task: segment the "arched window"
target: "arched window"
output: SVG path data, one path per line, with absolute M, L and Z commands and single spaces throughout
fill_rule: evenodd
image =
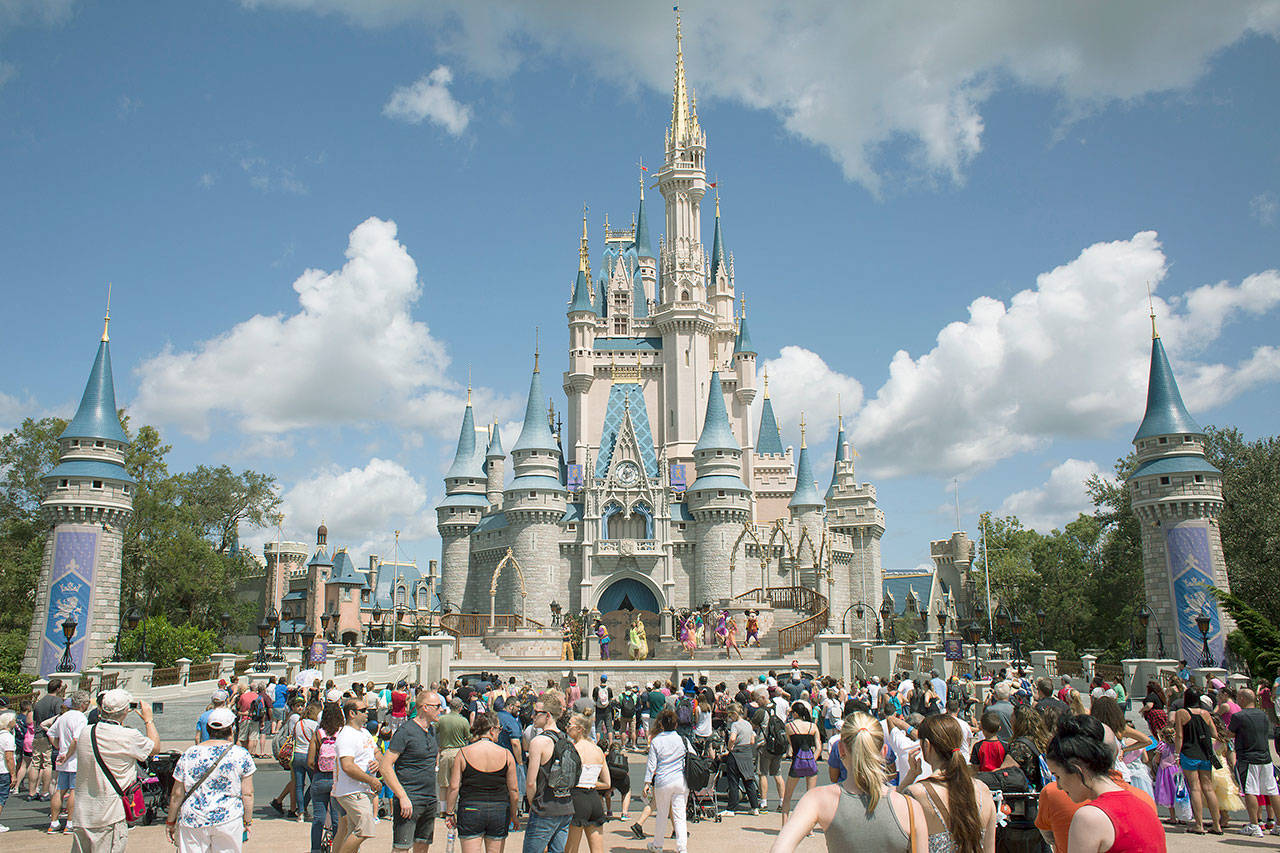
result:
M 404 606 L 406 599 L 406 590 L 403 585 L 399 585 L 396 589 L 396 606 Z

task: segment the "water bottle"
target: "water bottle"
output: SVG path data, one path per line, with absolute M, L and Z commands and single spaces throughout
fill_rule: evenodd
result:
M 454 853 L 456 834 L 456 829 L 450 828 L 447 836 L 446 843 L 445 853 Z

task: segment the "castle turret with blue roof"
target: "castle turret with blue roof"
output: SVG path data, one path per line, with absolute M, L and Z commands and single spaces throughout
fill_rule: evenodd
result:
M 1221 472 L 1205 458 L 1206 435 L 1185 407 L 1152 313 L 1152 344 L 1146 407 L 1142 421 L 1134 437 L 1137 465 L 1127 479 L 1132 508 L 1141 523 L 1146 604 L 1152 612 L 1147 635 L 1148 655 L 1201 663 L 1204 641 L 1195 621 L 1201 613 L 1210 616 L 1209 646 L 1214 665 L 1223 666 L 1226 634 L 1234 627 L 1230 619 L 1204 591 L 1205 584 L 1230 589 L 1217 521 L 1224 503 Z
M 478 442 L 469 387 L 454 460 L 445 475 L 445 497 L 437 506 L 437 529 L 442 540 L 442 557 L 447 564 L 465 567 L 471 562 L 469 536 L 491 505 L 487 495 L 488 477 L 484 469 L 484 446 Z M 441 595 L 455 604 L 461 602 L 466 585 L 465 571 L 453 571 L 443 575 Z
M 119 625 L 123 532 L 133 512 L 133 479 L 124 466 L 129 439 L 121 424 L 116 404 L 108 334 L 109 318 L 105 318 L 100 343 L 76 413 L 59 437 L 59 463 L 40 478 L 46 494 L 41 504 L 41 518 L 51 526 L 45 540 L 43 560 L 35 598 L 35 612 L 22 667 L 28 674 L 47 675 L 56 670 L 66 648 L 63 625 L 74 623 L 70 653 L 75 671 L 109 657 Z

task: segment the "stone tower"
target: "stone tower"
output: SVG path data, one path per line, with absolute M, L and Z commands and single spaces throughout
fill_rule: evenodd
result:
M 1205 589 L 1208 584 L 1229 590 L 1218 522 L 1223 503 L 1221 472 L 1205 459 L 1205 434 L 1189 414 L 1183 402 L 1161 340 L 1152 317 L 1153 336 L 1147 403 L 1143 420 L 1133 439 L 1138 465 L 1126 482 L 1133 509 L 1141 524 L 1145 596 L 1152 613 L 1147 636 L 1148 654 L 1159 654 L 1163 644 L 1165 657 L 1185 659 L 1193 666 L 1201 665 L 1204 641 L 1195 620 L 1201 613 L 1210 616 L 1208 643 L 1214 665 L 1223 666 L 1226 633 L 1234 626 Z
M 485 471 L 487 478 L 487 496 L 492 509 L 500 509 L 502 502 L 504 485 L 505 452 L 503 447 L 498 423 L 496 417 L 490 429 L 488 445 L 485 454 Z
M 41 504 L 41 517 L 52 526 L 46 537 L 33 621 L 23 665 L 25 672 L 44 676 L 56 670 L 65 648 L 63 624 L 69 620 L 76 622 L 70 650 L 76 672 L 109 658 L 119 626 L 123 533 L 132 513 L 133 480 L 123 466 L 129 442 L 117 414 L 109 350 L 108 323 L 105 319 L 101 342 L 77 412 L 59 438 L 60 463 L 42 478 L 46 496 Z
M 510 453 L 514 477 L 504 496 L 505 515 L 509 526 L 512 555 L 522 569 L 526 584 L 527 599 L 523 603 L 525 615 L 539 622 L 547 617 L 551 600 L 564 599 L 567 580 L 560 575 L 559 523 L 566 510 L 567 492 L 560 478 L 560 452 L 547 417 L 548 399 L 543 388 L 536 354 L 522 430 Z M 500 593 L 506 597 L 498 606 L 499 612 L 521 613 L 517 580 L 511 578 L 500 585 Z M 471 585 L 487 595 L 489 583 L 487 578 Z
M 884 582 L 879 543 L 886 529 L 884 512 L 878 507 L 876 486 L 870 483 L 857 481 L 855 461 L 858 454 L 847 440 L 841 415 L 838 419 L 835 458 L 832 479 L 825 496 L 828 526 L 831 532 L 848 536 L 851 555 L 850 564 L 843 566 L 833 559 L 832 600 L 832 620 L 840 620 L 853 603 L 860 601 L 865 604 L 862 623 L 857 620 L 855 611 L 849 613 L 846 625 L 854 636 L 873 636 Z
M 455 609 L 461 608 L 466 612 L 474 603 L 464 600 L 470 563 L 470 535 L 490 505 L 487 494 L 488 478 L 484 468 L 484 450 L 478 446 L 469 388 L 454 461 L 445 475 L 446 496 L 437 507 L 437 529 L 442 541 L 442 587 L 440 593 L 443 600 Z
M 788 505 L 794 528 L 793 541 L 796 575 L 793 579 L 794 584 L 821 591 L 818 575 L 823 562 L 819 553 L 824 543 L 824 502 L 818 491 L 806 439 L 805 421 L 802 413 L 800 425 L 801 443 L 797 464 L 795 489 Z M 832 601 L 832 611 L 837 603 Z
M 730 596 L 729 562 L 731 549 L 745 522 L 751 518 L 751 492 L 741 478 L 742 451 L 732 431 L 725 405 L 724 391 L 718 370 L 712 372 L 702 433 L 693 451 L 698 478 L 688 487 L 686 500 L 691 514 L 698 526 L 696 569 L 697 585 L 691 592 L 691 605 L 697 606 L 705 602 L 714 604 Z

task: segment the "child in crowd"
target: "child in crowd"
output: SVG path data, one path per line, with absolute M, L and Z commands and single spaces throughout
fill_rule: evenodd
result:
M 987 711 L 982 715 L 980 723 L 984 738 L 973 746 L 969 762 L 983 772 L 988 772 L 996 770 L 1003 764 L 1006 752 L 1004 744 L 998 738 L 1001 722 L 999 715 L 992 711 Z
M 395 806 L 395 795 L 389 787 L 384 782 L 379 793 L 378 806 L 378 817 L 392 817 Z M 390 720 L 380 723 L 376 739 L 378 760 L 386 752 L 393 733 Z
M 1154 799 L 1158 807 L 1168 808 L 1170 822 L 1175 824 L 1179 823 L 1175 811 L 1175 799 L 1178 780 L 1181 775 L 1177 756 L 1172 745 L 1175 734 L 1174 725 L 1166 725 L 1159 733 L 1156 749 L 1151 755 L 1155 764 Z

